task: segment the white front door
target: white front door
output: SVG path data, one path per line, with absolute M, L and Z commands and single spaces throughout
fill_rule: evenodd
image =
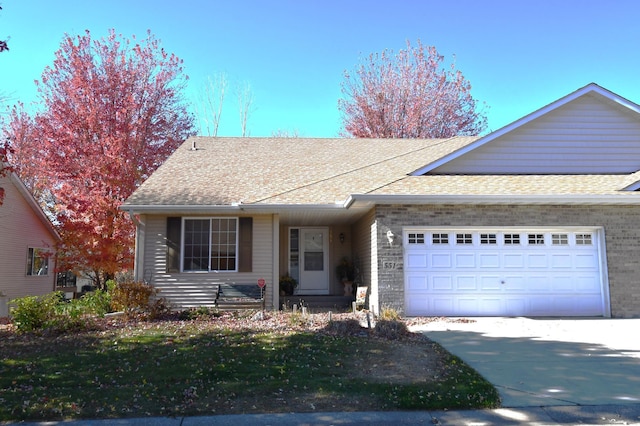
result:
M 328 233 L 328 228 L 299 228 L 299 235 L 300 257 L 300 273 L 299 284 L 295 293 L 303 295 L 322 295 L 329 294 Z

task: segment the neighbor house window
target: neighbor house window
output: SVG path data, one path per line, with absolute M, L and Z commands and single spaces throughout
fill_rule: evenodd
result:
M 49 250 L 40 248 L 28 248 L 27 269 L 27 275 L 32 275 L 37 276 L 48 275 L 49 271 L 49 260 L 51 253 Z
M 238 233 L 238 218 L 208 218 L 206 219 L 184 219 L 183 254 L 183 271 L 237 271 Z

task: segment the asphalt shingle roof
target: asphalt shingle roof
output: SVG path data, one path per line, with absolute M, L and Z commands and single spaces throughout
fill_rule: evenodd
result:
M 354 139 L 274 138 L 228 138 L 195 137 L 188 139 L 126 202 L 124 206 L 221 206 L 239 203 L 273 205 L 332 204 L 354 194 L 391 195 L 455 195 L 466 196 L 575 195 L 634 196 L 639 194 L 621 190 L 629 185 L 640 180 L 640 172 L 629 175 L 444 175 L 410 176 L 412 172 L 468 145 L 478 138 L 472 137 L 456 137 L 448 139 Z
M 184 142 L 156 172 L 135 191 L 125 205 L 229 205 L 234 203 L 253 204 L 326 204 L 345 199 L 352 193 L 368 193 L 405 177 L 413 171 L 471 143 L 476 137 L 459 137 L 448 139 L 359 139 L 261 138 L 227 138 L 193 137 Z M 197 149 L 192 151 L 194 141 Z

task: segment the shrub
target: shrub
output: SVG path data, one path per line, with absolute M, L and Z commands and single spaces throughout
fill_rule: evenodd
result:
M 98 290 L 84 294 L 80 299 L 72 300 L 71 303 L 78 303 L 82 309 L 83 313 L 96 315 L 102 317 L 107 313 L 111 311 L 111 293 L 107 291 Z
M 382 307 L 380 312 L 379 319 L 384 320 L 397 321 L 401 320 L 401 317 L 399 313 L 394 308 L 386 307 Z
M 376 335 L 391 340 L 399 339 L 401 337 L 409 334 L 407 327 L 403 321 L 397 320 L 381 319 L 376 322 L 376 324 L 374 328 Z
M 43 296 L 28 296 L 12 300 L 11 316 L 16 327 L 19 332 L 31 332 L 45 327 L 48 321 L 52 320 L 56 314 L 56 307 L 62 302 L 62 293 L 58 292 L 54 292 Z
M 141 282 L 131 282 L 118 283 L 111 291 L 111 307 L 117 311 L 123 311 L 128 317 L 140 313 L 152 313 L 152 310 L 161 310 L 162 306 L 158 306 L 158 301 L 152 306 L 152 296 L 156 295 L 158 291 L 149 285 Z M 164 303 L 160 301 L 160 305 Z

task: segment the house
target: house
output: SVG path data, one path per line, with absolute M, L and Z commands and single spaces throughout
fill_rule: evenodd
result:
M 344 257 L 359 264 L 362 282 L 369 287 L 368 307 L 375 312 L 389 306 L 408 316 L 506 315 L 640 317 L 640 106 L 594 84 L 590 84 L 486 136 L 422 140 L 353 139 L 190 138 L 122 205 L 137 222 L 135 275 L 154 284 L 168 300 L 179 306 L 210 304 L 213 287 L 221 282 L 231 286 L 254 285 L 260 279 L 266 280 L 266 307 L 277 309 L 281 302 L 278 286 L 279 276 L 289 273 L 300 281 L 296 293 L 302 296 L 343 294 L 342 285 L 334 270 Z
M 4 200 L 0 208 L 0 293 L 10 300 L 18 297 L 42 295 L 54 291 L 56 281 L 54 247 L 59 240 L 59 236 L 51 223 L 34 198 L 16 174 L 10 173 L 0 179 L 0 188 L 4 188 Z

